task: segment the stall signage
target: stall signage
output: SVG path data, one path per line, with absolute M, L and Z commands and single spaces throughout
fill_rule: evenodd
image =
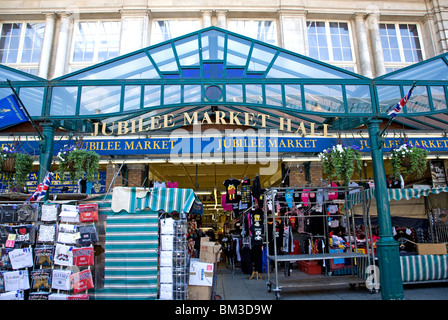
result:
M 212 136 L 188 133 L 183 136 L 162 137 L 152 136 L 146 138 L 118 137 L 114 139 L 94 138 L 85 138 L 83 142 L 86 150 L 94 151 L 101 155 L 155 155 L 190 154 L 225 152 L 269 152 L 290 153 L 304 152 L 312 153 L 321 152 L 339 143 L 348 146 L 357 146 L 361 152 L 370 153 L 370 142 L 368 138 L 342 138 L 318 136 L 298 136 L 294 135 L 288 136 L 259 134 L 247 135 L 229 135 L 223 134 Z M 415 138 L 408 138 L 406 143 L 413 146 L 420 146 L 432 152 L 448 152 L 448 138 L 442 137 L 417 137 Z M 383 151 L 388 152 L 394 147 L 403 143 L 401 139 L 386 138 L 383 145 Z M 39 149 L 37 141 L 28 141 L 23 147 L 30 149 L 25 151 L 31 154 L 39 154 Z M 61 147 L 69 141 L 59 139 L 54 146 L 54 154 L 55 156 Z M 8 141 L 0 141 L 1 146 L 6 145 Z

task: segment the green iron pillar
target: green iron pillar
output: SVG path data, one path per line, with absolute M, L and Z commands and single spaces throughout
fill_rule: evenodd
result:
M 41 151 L 39 159 L 39 166 L 38 183 L 42 182 L 47 172 L 51 170 L 51 166 L 53 154 L 54 138 L 55 128 L 53 123 L 46 123 L 48 122 L 40 124 L 43 128 L 43 139 L 39 142 L 40 146 L 40 151 Z M 48 200 L 48 192 L 47 194 L 43 200 Z
M 379 231 L 379 241 L 376 243 L 380 274 L 380 289 L 383 300 L 403 300 L 404 296 L 398 243 L 393 237 L 392 226 L 384 166 L 382 146 L 383 144 L 383 139 L 380 134 L 379 125 L 382 121 L 377 119 L 372 119 L 367 122 L 369 133 L 371 152 L 375 185 L 375 194 L 377 206 L 377 211 Z

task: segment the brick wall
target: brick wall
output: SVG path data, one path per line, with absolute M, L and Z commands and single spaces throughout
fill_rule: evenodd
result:
M 289 176 L 289 186 L 304 186 L 307 182 L 305 174 L 305 167 L 303 163 L 293 162 L 289 162 L 291 163 L 286 163 L 286 167 L 290 167 Z M 310 167 L 311 185 L 320 185 L 322 177 L 322 167 L 320 162 L 311 162 Z
M 132 187 L 142 186 L 145 180 L 145 164 L 127 164 L 128 172 L 128 182 L 127 186 Z M 119 170 L 121 164 L 108 164 L 106 168 L 106 188 L 108 188 L 112 181 L 114 176 Z M 123 186 L 123 179 L 120 173 L 115 180 L 111 188 L 118 186 Z

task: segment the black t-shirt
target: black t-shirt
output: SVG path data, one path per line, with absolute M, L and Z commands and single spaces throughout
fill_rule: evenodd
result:
M 237 194 L 238 186 L 240 185 L 240 181 L 235 179 L 229 179 L 223 182 L 226 188 L 226 203 L 238 203 L 239 201 Z

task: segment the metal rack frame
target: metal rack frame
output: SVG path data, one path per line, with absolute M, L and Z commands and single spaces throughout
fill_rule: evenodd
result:
M 288 279 L 285 271 L 285 278 L 279 279 L 279 269 L 278 262 L 284 262 L 288 265 L 290 262 L 310 260 L 328 260 L 342 258 L 366 258 L 368 266 L 374 258 L 373 244 L 372 240 L 370 216 L 367 208 L 365 195 L 361 187 L 292 187 L 272 188 L 266 190 L 264 194 L 264 215 L 265 233 L 267 248 L 267 259 L 274 262 L 274 281 L 271 280 L 271 276 L 270 267 L 267 268 L 268 272 L 268 276 L 266 284 L 268 292 L 274 291 L 277 299 L 280 299 L 280 292 L 283 287 L 299 287 L 308 285 L 303 279 L 296 281 Z M 355 229 L 354 215 L 352 211 L 352 204 L 348 192 L 361 192 L 361 203 L 363 207 L 363 221 L 366 232 L 366 254 L 357 252 L 357 246 L 356 239 L 354 242 L 355 246 L 354 251 L 350 245 L 350 252 L 331 253 L 309 254 L 278 255 L 277 242 L 275 238 L 276 222 L 276 218 L 282 218 L 287 216 L 276 215 L 273 213 L 268 216 L 267 199 L 266 195 L 270 195 L 273 202 L 273 207 L 278 201 L 273 199 L 274 189 L 276 196 L 284 194 L 288 191 L 303 193 L 305 189 L 312 189 L 305 192 L 326 192 L 333 191 L 345 193 L 345 200 L 338 200 L 339 204 L 343 201 L 346 207 L 345 214 L 347 224 L 346 228 L 350 239 L 354 239 Z M 353 262 L 352 264 L 352 275 L 347 277 L 343 276 L 331 277 L 326 277 L 325 282 L 313 282 L 313 286 L 321 284 L 326 285 L 346 283 L 352 286 L 358 283 L 365 283 L 365 279 L 359 277 L 355 277 L 353 273 Z M 322 215 L 312 215 L 313 218 L 321 217 L 324 224 L 324 236 L 328 238 L 328 233 L 326 227 L 326 219 L 327 215 L 323 211 Z M 269 235 L 268 228 L 268 218 L 272 218 L 273 222 L 272 235 Z M 274 247 L 274 253 L 269 252 L 269 242 L 270 236 L 272 236 Z M 335 204 L 334 200 L 324 201 L 323 204 Z

